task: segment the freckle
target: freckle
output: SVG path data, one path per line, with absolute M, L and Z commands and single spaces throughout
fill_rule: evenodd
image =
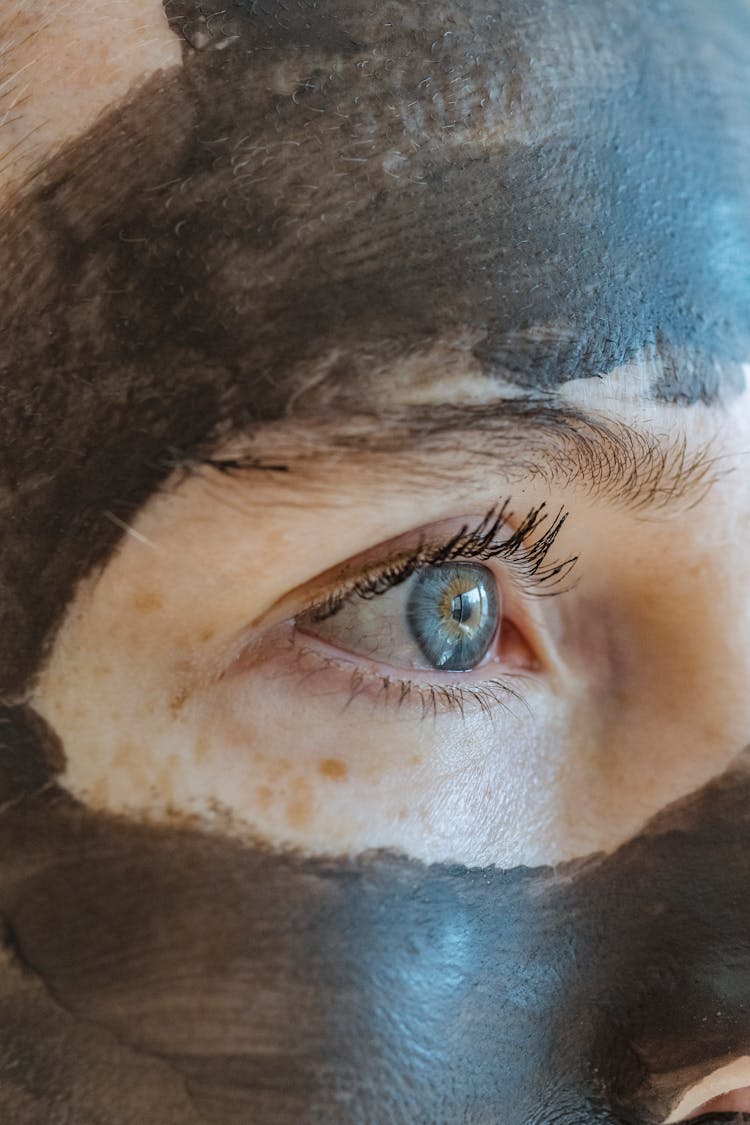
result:
M 163 608 L 163 599 L 156 591 L 150 590 L 142 590 L 135 594 L 132 604 L 134 609 L 141 613 L 150 613 Z
M 272 759 L 267 763 L 266 771 L 268 779 L 272 782 L 277 782 L 290 772 L 292 763 L 287 759 Z
M 245 748 L 255 742 L 256 734 L 255 728 L 243 718 L 243 722 L 236 722 L 229 716 L 222 716 L 221 725 L 221 737 L 224 744 L 241 748 Z M 267 764 L 263 758 L 262 765 Z
M 423 764 L 423 757 L 418 754 L 413 754 L 410 759 L 410 763 L 415 766 L 419 766 L 419 765 Z
M 295 828 L 302 828 L 309 823 L 311 816 L 311 803 L 309 797 L 298 797 L 291 800 L 286 808 L 287 818 L 290 825 Z
M 408 819 L 409 814 L 409 810 L 406 808 L 402 808 L 399 810 L 398 817 L 399 821 L 404 821 Z
M 344 780 L 348 775 L 348 766 L 343 762 L 335 758 L 328 758 L 321 761 L 318 767 L 319 773 L 323 776 L 332 780 Z
M 256 791 L 256 800 L 259 808 L 263 811 L 267 810 L 273 801 L 274 794 L 272 789 L 267 786 L 260 786 Z
M 198 639 L 200 643 L 207 643 L 212 640 L 215 635 L 215 629 L 208 627 L 203 630 L 200 634 Z

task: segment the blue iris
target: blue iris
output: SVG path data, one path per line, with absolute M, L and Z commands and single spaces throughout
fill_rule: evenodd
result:
M 493 575 L 486 567 L 477 564 L 457 563 L 424 567 L 415 577 L 406 607 L 407 622 L 413 638 L 431 667 L 448 671 L 467 671 L 477 666 L 485 656 L 497 630 L 499 613 L 497 589 Z

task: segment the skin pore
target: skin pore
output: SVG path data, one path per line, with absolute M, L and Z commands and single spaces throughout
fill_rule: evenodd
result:
M 750 1082 L 750 944 L 747 913 L 747 560 L 748 338 L 747 109 L 742 99 L 749 16 L 732 3 L 707 22 L 703 6 L 504 4 L 444 5 L 171 4 L 143 6 L 151 41 L 164 44 L 96 122 L 88 108 L 72 145 L 28 160 L 22 190 L 9 191 L 0 233 L 9 278 L 0 297 L 3 414 L 9 428 L 0 466 L 8 535 L 0 553 L 4 860 L 0 896 L 8 959 L 0 1010 L 10 1045 L 0 1071 L 0 1107 L 12 1121 L 296 1122 L 655 1122 L 684 1119 L 721 1091 L 705 1079 L 731 1066 L 730 1090 Z M 516 631 L 496 664 L 503 686 L 447 709 L 434 676 L 409 671 L 410 691 L 383 689 L 383 665 L 348 649 L 333 662 L 328 641 L 290 625 L 334 585 L 402 547 L 476 523 L 508 497 L 511 529 L 543 503 L 550 514 L 569 513 L 547 559 L 571 561 L 552 597 L 534 597 L 509 564 L 491 564 Z M 385 627 L 385 600 L 367 601 L 370 631 Z

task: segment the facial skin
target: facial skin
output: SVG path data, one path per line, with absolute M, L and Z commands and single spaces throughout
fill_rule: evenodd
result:
M 712 1098 L 710 1119 L 750 1104 L 722 1093 L 750 1084 L 750 943 L 747 918 L 748 574 L 748 117 L 745 76 L 750 18 L 743 6 L 662 5 L 655 14 L 632 4 L 468 5 L 324 5 L 320 10 L 247 4 L 142 6 L 153 52 L 125 76 L 129 98 L 93 81 L 79 96 L 80 135 L 60 151 L 30 152 L 8 187 L 0 233 L 8 281 L 0 297 L 5 439 L 1 472 L 8 535 L 2 545 L 3 857 L 0 897 L 7 953 L 0 1017 L 9 1042 L 0 1074 L 0 1107 L 12 1121 L 335 1122 L 652 1123 L 686 1119 Z M 549 513 L 526 551 L 567 511 L 547 559 L 547 592 L 501 558 L 489 562 L 513 628 L 490 664 L 456 676 L 388 664 L 399 623 L 398 593 L 369 600 L 363 646 L 335 643 L 342 618 L 304 618 L 332 589 L 399 550 L 472 526 L 508 499 L 507 534 L 543 503 Z M 31 108 L 48 121 L 42 90 Z

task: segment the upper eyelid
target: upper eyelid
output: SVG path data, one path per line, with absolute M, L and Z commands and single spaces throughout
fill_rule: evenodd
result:
M 563 508 L 552 517 L 544 503 L 531 508 L 522 520 L 516 520 L 509 499 L 493 507 L 472 525 L 462 518 L 460 531 L 439 539 L 434 528 L 422 529 L 410 548 L 405 544 L 388 555 L 378 555 L 378 546 L 340 565 L 285 595 L 268 610 L 250 623 L 252 628 L 269 627 L 296 616 L 311 612 L 336 595 L 342 601 L 357 595 L 357 583 L 365 583 L 378 574 L 385 576 L 390 568 L 396 567 L 399 579 L 383 585 L 383 592 L 409 576 L 403 572 L 410 565 L 409 574 L 423 566 L 434 565 L 439 561 L 482 560 L 499 559 L 511 568 L 515 564 L 515 578 L 525 578 L 525 592 L 559 593 L 563 591 L 562 581 L 570 572 L 577 561 L 577 555 L 544 565 L 568 514 Z M 503 539 L 497 539 L 498 530 L 507 526 L 510 533 Z M 314 589 L 308 597 L 301 597 L 301 590 L 311 585 Z M 471 540 L 478 551 L 461 550 Z M 399 537 L 399 543 L 416 532 Z M 373 559 L 368 567 L 364 561 L 369 556 Z M 546 591 L 539 590 L 545 583 L 550 583 Z M 534 533 L 544 528 L 539 537 Z

